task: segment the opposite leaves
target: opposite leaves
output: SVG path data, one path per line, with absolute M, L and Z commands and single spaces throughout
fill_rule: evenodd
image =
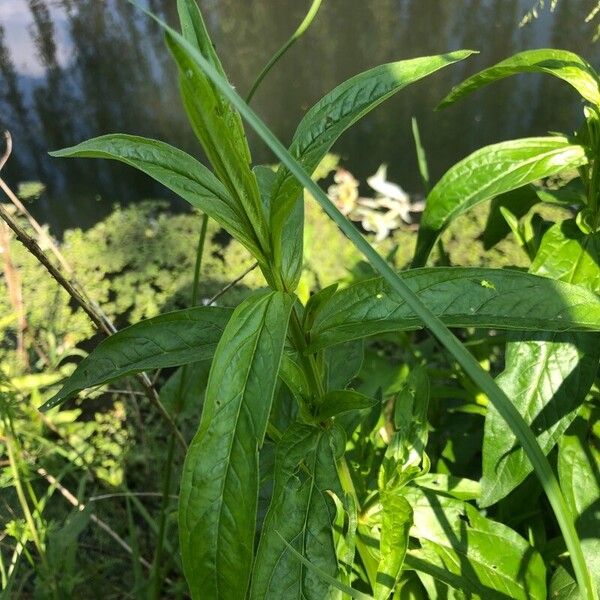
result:
M 180 545 L 184 570 L 193 599 L 211 598 L 225 600 L 245 597 L 252 567 L 259 478 L 258 452 L 265 434 L 284 344 L 292 302 L 290 297 L 280 292 L 251 296 L 235 310 L 218 345 L 210 372 L 199 430 L 192 441 L 185 460 L 181 482 L 179 512 Z

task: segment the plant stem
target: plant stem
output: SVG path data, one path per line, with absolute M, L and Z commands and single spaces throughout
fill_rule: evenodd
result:
M 308 12 L 301 23 L 293 34 L 275 54 L 271 58 L 262 70 L 254 82 L 246 98 L 246 102 L 250 103 L 256 91 L 265 77 L 271 69 L 280 59 L 295 43 L 305 32 L 311 24 L 315 17 L 320 7 L 322 0 L 313 0 Z

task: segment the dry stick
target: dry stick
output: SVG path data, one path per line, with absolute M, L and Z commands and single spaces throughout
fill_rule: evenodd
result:
M 80 306 L 100 331 L 110 335 L 116 331 L 113 324 L 108 322 L 86 298 L 62 274 L 48 259 L 36 241 L 24 231 L 15 218 L 8 211 L 0 202 L 0 216 L 14 232 L 17 238 L 25 247 L 46 269 L 50 274 Z M 181 433 L 162 403 L 148 376 L 144 372 L 136 375 L 143 387 L 146 395 L 151 403 L 159 412 L 161 416 L 170 427 L 183 450 L 187 451 L 187 445 Z M 4 156 L 0 163 L 0 170 L 6 161 Z
M 252 271 L 258 266 L 258 262 L 256 262 L 251 266 L 244 272 L 238 277 L 229 283 L 222 289 L 205 303 L 205 305 L 210 306 L 219 298 L 248 275 Z

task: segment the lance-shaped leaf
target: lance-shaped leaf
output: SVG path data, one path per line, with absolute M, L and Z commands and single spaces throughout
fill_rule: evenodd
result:
M 415 487 L 408 487 L 404 494 L 413 509 L 414 523 L 409 535 L 418 539 L 421 546 L 419 550 L 409 550 L 405 560 L 407 566 L 431 576 L 459 590 L 469 598 L 485 600 L 546 600 L 546 570 L 542 558 L 525 540 L 509 527 L 484 517 L 472 506 L 462 501 L 419 489 Z
M 558 469 L 560 483 L 576 520 L 576 526 L 582 542 L 582 547 L 589 570 L 597 590 L 600 595 L 600 521 L 598 517 L 600 509 L 600 438 L 592 433 L 592 429 L 598 418 L 598 413 L 593 413 L 588 420 L 578 416 L 565 435 L 559 440 Z
M 232 309 L 213 307 L 195 307 L 188 309 L 170 312 L 140 322 L 119 331 L 100 343 L 86 358 L 81 361 L 58 393 L 42 406 L 40 410 L 48 410 L 85 389 L 108 383 L 124 376 L 147 370 L 177 366 L 212 358 L 213 354 L 232 313 Z
M 284 344 L 292 301 L 290 297 L 279 292 L 251 296 L 238 307 L 227 325 L 217 348 L 209 377 L 200 427 L 190 445 L 184 464 L 180 489 L 179 518 L 180 546 L 185 575 L 193 598 L 210 598 L 226 600 L 245 597 L 252 567 L 259 478 L 258 452 L 265 434 Z
M 521 52 L 499 63 L 472 76 L 456 86 L 451 91 L 442 101 L 438 108 L 443 108 L 461 99 L 472 92 L 488 84 L 506 77 L 520 73 L 537 72 L 546 73 L 562 79 L 571 85 L 580 93 L 583 98 L 596 105 L 600 104 L 600 82 L 597 74 L 591 65 L 576 54 L 569 51 L 553 49 L 535 49 Z
M 497 381 L 532 428 L 544 452 L 550 451 L 575 417 L 596 376 L 600 354 L 599 334 L 573 333 L 540 335 L 536 340 L 527 341 L 526 335 L 516 336 L 516 340 L 507 345 L 506 368 Z M 572 220 L 553 226 L 545 235 L 531 270 L 589 287 L 597 293 L 600 289 L 600 234 L 584 235 Z M 501 499 L 526 478 L 532 468 L 517 440 L 494 408 L 490 406 L 486 418 L 483 448 L 483 474 L 480 504 L 487 507 Z
M 472 51 L 458 51 L 447 54 L 394 62 L 376 67 L 355 76 L 340 85 L 317 102 L 306 114 L 296 130 L 289 151 L 308 173 L 313 173 L 319 163 L 342 133 L 369 112 L 401 89 L 449 65 L 471 56 Z M 271 210 L 271 229 L 274 234 L 274 249 L 276 262 L 290 281 L 295 281 L 299 275 L 298 254 L 286 249 L 297 247 L 297 238 L 301 236 L 302 229 L 297 230 L 294 236 L 283 236 L 283 228 L 294 208 L 301 198 L 302 186 L 286 167 L 280 166 L 272 193 Z
M 202 164 L 186 153 L 163 142 L 141 137 L 122 134 L 110 134 L 83 142 L 78 145 L 49 153 L 55 157 L 82 158 L 100 158 L 113 159 L 129 165 L 145 173 L 215 220 L 252 252 L 260 257 L 260 249 L 251 225 L 243 211 L 232 195 L 218 179 Z
M 177 0 L 177 6 L 183 37 L 200 51 L 203 56 L 211 63 L 222 77 L 227 79 L 226 75 L 207 30 L 196 0 Z M 251 156 L 241 118 L 238 112 L 211 83 L 215 95 L 219 102 L 220 113 L 227 124 L 233 141 L 241 156 L 245 157 L 247 163 L 251 163 Z
M 423 266 L 437 238 L 453 219 L 480 203 L 535 181 L 587 163 L 586 151 L 583 146 L 571 143 L 565 136 L 517 139 L 487 146 L 476 151 L 449 169 L 434 187 L 428 196 L 420 224 L 413 266 Z
M 372 408 L 380 402 L 354 390 L 330 390 L 322 397 L 322 403 L 319 407 L 316 417 L 319 420 L 324 421 L 327 419 L 346 412 L 368 409 Z
M 583 287 L 519 271 L 482 268 L 441 267 L 410 270 L 399 274 L 404 281 L 434 313 L 451 327 L 486 327 L 513 330 L 549 331 L 598 330 L 600 326 L 600 297 Z M 336 293 L 317 315 L 310 333 L 310 349 L 315 350 L 349 340 L 392 331 L 419 329 L 422 325 L 417 316 L 381 277 L 354 284 Z M 576 268 L 567 260 L 565 268 Z
M 409 531 L 412 525 L 413 517 L 413 512 L 410 504 L 399 491 L 393 491 L 383 490 L 380 495 L 381 507 L 380 560 L 378 565 L 374 595 L 375 600 L 388 600 L 396 586 L 401 575 L 409 539 Z
M 246 151 L 248 147 L 241 145 L 236 133 L 236 129 L 232 127 L 232 112 L 224 106 L 225 100 L 218 93 L 178 38 L 167 32 L 166 38 L 168 46 L 179 68 L 179 81 L 182 98 L 191 124 L 217 176 L 229 191 L 230 195 L 236 198 L 251 224 L 262 249 L 268 249 L 268 238 L 266 218 L 263 208 L 256 178 L 251 169 Z
M 336 425 L 330 431 L 301 424 L 295 424 L 285 434 L 279 444 L 276 462 L 274 492 L 260 541 L 252 577 L 251 600 L 269 600 L 283 595 L 287 598 L 303 598 L 307 600 L 322 600 L 332 597 L 329 583 L 299 561 L 289 547 L 294 549 L 309 562 L 331 577 L 337 577 L 338 569 L 332 527 L 336 514 L 334 502 L 327 492 L 332 492 L 339 497 L 343 497 L 337 475 L 336 464 L 344 449 L 344 435 Z

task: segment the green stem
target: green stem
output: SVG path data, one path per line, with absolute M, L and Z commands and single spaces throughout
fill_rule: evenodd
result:
M 162 586 L 162 562 L 166 525 L 166 517 L 168 506 L 170 502 L 170 492 L 172 477 L 175 443 L 176 439 L 174 435 L 170 435 L 163 479 L 161 509 L 157 539 L 152 571 L 152 581 L 150 599 L 159 600 Z M 208 216 L 203 213 L 197 248 L 191 297 L 191 306 L 197 306 L 199 282 L 206 237 L 208 221 Z M 188 373 L 188 365 L 183 365 L 174 406 L 174 421 L 176 422 L 183 405 L 184 388 Z
M 423 323 L 454 357 L 464 370 L 487 396 L 511 429 L 527 455 L 543 487 L 554 512 L 568 548 L 578 584 L 589 600 L 597 600 L 598 596 L 587 568 L 573 519 L 549 462 L 540 447 L 535 436 L 523 418 L 506 395 L 477 361 L 438 317 L 429 310 L 418 297 L 350 222 L 344 216 L 262 121 L 196 48 L 190 44 L 174 30 L 149 12 L 145 11 L 167 31 L 200 67 L 214 84 L 241 114 L 248 123 L 296 178 L 313 196 L 327 214 L 406 304 L 420 318 Z
M 305 32 L 311 24 L 315 17 L 323 0 L 313 0 L 308 12 L 303 20 L 296 30 L 292 35 L 283 45 L 271 58 L 262 70 L 254 82 L 246 98 L 246 103 L 250 103 L 256 91 L 263 80 L 272 68 L 278 61 L 295 43 Z

